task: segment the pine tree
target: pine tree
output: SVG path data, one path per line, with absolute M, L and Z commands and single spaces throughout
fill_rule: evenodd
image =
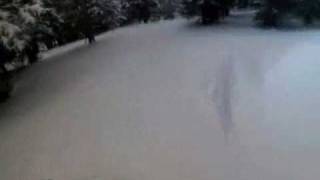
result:
M 50 33 L 50 27 L 47 26 L 45 19 L 47 15 L 52 13 L 51 9 L 44 8 L 42 2 L 39 0 L 32 0 L 28 1 L 20 0 L 6 0 L 0 2 L 0 41 L 10 52 L 14 52 L 15 56 L 8 61 L 12 61 L 23 60 L 26 56 L 30 62 L 36 61 L 39 50 L 38 44 L 42 42 L 40 37 L 46 34 Z

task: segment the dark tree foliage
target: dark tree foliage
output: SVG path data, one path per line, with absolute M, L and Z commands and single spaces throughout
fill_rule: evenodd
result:
M 282 13 L 277 9 L 275 8 L 270 4 L 265 4 L 264 6 L 260 8 L 260 9 L 256 15 L 255 20 L 259 22 L 262 26 L 272 27 L 273 26 L 277 26 L 281 17 Z
M 280 0 L 282 1 L 276 0 L 265 0 L 262 7 L 257 14 L 256 19 L 260 23 L 265 26 L 278 26 L 281 19 L 286 15 L 296 16 L 302 19 L 305 24 L 311 24 L 317 19 L 320 17 L 320 1 L 318 0 Z
M 160 8 L 160 12 L 164 19 L 173 19 L 176 15 L 178 11 L 178 10 L 180 7 L 180 0 L 159 0 Z
M 217 3 L 221 5 L 222 7 L 223 12 L 223 16 L 228 16 L 230 13 L 230 9 L 233 5 L 234 7 L 235 1 L 236 0 L 217 0 Z
M 245 8 L 249 6 L 249 0 L 238 0 L 238 2 L 237 6 L 240 8 Z
M 0 103 L 6 100 L 10 97 L 10 93 L 12 92 L 13 87 L 12 82 L 10 77 L 9 72 L 8 72 L 2 67 L 0 67 Z
M 280 0 L 282 1 L 274 0 L 264 0 L 263 5 L 263 6 L 257 14 L 256 19 L 256 20 L 261 21 L 262 25 L 267 26 L 277 26 L 279 23 L 281 17 L 286 13 L 288 13 L 294 1 L 292 0 Z
M 122 10 L 124 17 L 124 24 L 129 24 L 135 22 L 144 22 L 146 23 L 153 18 L 155 18 L 158 14 L 160 10 L 159 3 L 157 0 L 122 0 Z
M 79 39 L 83 37 L 87 38 L 90 43 L 95 42 L 95 34 L 106 31 L 118 26 L 122 19 L 120 2 L 117 0 L 51 0 L 44 0 L 46 6 L 54 9 L 60 18 L 59 20 L 55 20 L 52 24 L 54 28 L 54 37 L 56 41 L 59 45 L 63 44 Z
M 297 15 L 302 18 L 303 22 L 307 25 L 309 25 L 313 23 L 314 21 L 320 17 L 320 0 L 300 0 L 302 1 L 298 1 L 297 6 L 295 11 L 296 15 Z
M 213 2 L 209 0 L 204 0 L 204 1 L 201 5 L 201 13 L 202 23 L 205 24 L 210 24 L 218 21 L 224 11 L 222 6 L 219 4 L 215 2 Z
M 230 9 L 233 6 L 235 2 L 234 0 L 183 0 L 182 3 L 182 11 L 181 11 L 183 15 L 190 18 L 190 17 L 201 16 L 202 22 L 205 24 L 212 23 L 218 21 L 222 18 L 229 15 Z
M 182 3 L 181 14 L 188 18 L 194 17 L 200 15 L 201 11 L 200 6 L 201 2 L 198 0 L 182 0 Z
M 14 52 L 10 51 L 1 41 L 0 44 L 0 102 L 2 102 L 7 99 L 10 95 L 11 90 L 12 92 L 13 87 L 10 75 L 5 66 L 6 63 L 11 61 L 15 55 L 14 56 Z

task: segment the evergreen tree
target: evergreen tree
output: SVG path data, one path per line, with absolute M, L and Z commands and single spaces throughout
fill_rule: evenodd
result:
M 306 25 L 311 24 L 315 21 L 314 20 L 319 18 L 320 16 L 320 0 L 302 0 L 297 3 L 297 7 L 295 13 L 300 17 L 304 20 L 303 21 Z
M 200 5 L 201 2 L 198 0 L 182 0 L 182 5 L 181 14 L 188 18 L 194 17 L 200 15 L 201 12 Z
M 297 4 L 297 1 L 295 0 L 280 0 L 282 1 L 276 0 L 264 0 L 263 5 L 263 6 L 258 12 L 256 16 L 256 20 L 265 26 L 275 26 L 279 25 L 279 22 L 284 15 L 289 14 L 294 10 Z
M 39 0 L 32 0 L 28 1 L 20 0 L 6 0 L 0 2 L 0 41 L 10 52 L 14 52 L 15 56 L 8 61 L 19 60 L 23 60 L 26 56 L 30 62 L 36 61 L 39 50 L 38 44 L 42 42 L 40 37 L 50 33 L 51 30 L 49 26 L 47 26 L 45 19 L 47 15 L 52 13 L 51 9 L 44 8 L 42 2 Z
M 119 26 L 124 17 L 122 16 L 121 11 L 121 4 L 119 0 L 67 0 L 63 1 L 49 0 L 44 0 L 47 7 L 53 8 L 60 17 L 60 21 L 53 21 L 54 32 L 56 40 L 59 44 L 64 44 L 69 42 L 74 41 L 83 37 L 87 38 L 90 42 L 94 42 L 95 38 L 94 38 L 97 33 L 103 32 Z
M 305 24 L 312 24 L 314 20 L 319 18 L 320 16 L 320 0 L 280 0 L 282 1 L 276 0 L 265 0 L 263 4 L 263 6 L 257 14 L 256 19 L 264 25 L 267 26 L 275 26 L 279 25 L 279 22 L 283 16 L 288 15 L 297 15 L 297 16 L 302 18 Z
M 206 24 L 207 23 L 211 23 L 217 21 L 225 16 L 229 16 L 230 8 L 234 5 L 235 1 L 233 0 L 183 0 L 182 3 L 182 14 L 185 16 L 191 18 L 189 17 L 201 16 L 202 22 Z
M 81 35 L 87 38 L 90 43 L 94 42 L 94 37 L 96 33 L 109 29 L 113 27 L 117 26 L 120 17 L 118 13 L 120 12 L 120 7 L 118 3 L 114 0 L 69 0 L 66 4 L 67 10 L 62 13 L 62 17 L 67 25 L 66 25 L 71 31 L 77 39 Z
M 235 0 L 217 0 L 217 3 L 222 7 L 223 15 L 224 16 L 228 16 L 230 14 L 230 10 L 233 6 L 235 4 Z
M 122 5 L 122 11 L 125 17 L 124 24 L 129 24 L 137 21 L 139 22 L 143 22 L 141 21 L 147 22 L 152 18 L 154 18 L 159 15 L 160 7 L 159 2 L 156 0 L 123 0 L 121 1 Z

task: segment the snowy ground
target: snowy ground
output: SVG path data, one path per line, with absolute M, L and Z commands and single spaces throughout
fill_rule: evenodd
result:
M 318 58 L 320 47 L 320 31 L 291 31 L 263 30 L 252 27 L 245 13 L 229 19 L 225 24 L 212 27 L 198 27 L 183 20 L 166 21 L 155 24 L 133 26 L 120 29 L 100 37 L 98 42 L 91 46 L 80 46 L 69 52 L 53 56 L 47 61 L 36 65 L 24 72 L 19 83 L 14 97 L 7 104 L 0 106 L 0 180 L 216 180 L 316 180 L 320 175 L 320 112 L 320 62 Z

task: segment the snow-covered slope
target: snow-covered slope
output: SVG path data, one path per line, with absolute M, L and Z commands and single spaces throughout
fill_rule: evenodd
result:
M 251 27 L 246 15 L 229 18 L 226 23 L 213 27 L 198 27 L 183 20 L 166 21 L 155 24 L 133 26 L 120 29 L 100 37 L 98 42 L 91 46 L 82 46 L 56 56 L 50 56 L 49 60 L 36 65 L 24 72 L 19 83 L 14 97 L 6 104 L 0 107 L 0 179 L 11 180 L 163 180 L 313 180 L 320 176 L 319 167 L 320 137 L 317 107 L 320 101 L 320 78 L 319 63 L 316 59 L 320 45 L 316 38 L 320 35 L 318 31 L 290 32 L 271 30 L 261 30 Z

